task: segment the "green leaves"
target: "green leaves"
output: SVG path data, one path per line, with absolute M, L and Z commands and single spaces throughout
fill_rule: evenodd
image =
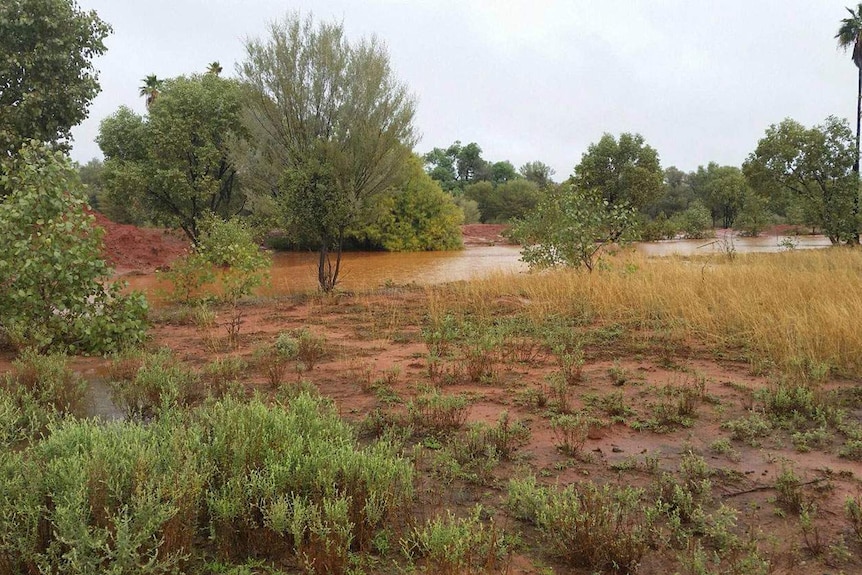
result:
M 92 227 L 93 218 L 86 213 L 82 189 L 67 158 L 35 142 L 24 147 L 18 155 L 4 162 L 0 169 L 13 191 L 0 206 L 0 242 L 4 247 L 0 259 L 0 335 L 17 345 L 49 349 L 107 352 L 140 342 L 145 334 L 146 302 L 140 294 L 120 295 L 120 285 L 109 282 L 110 270 L 101 258 L 102 229 Z
M 0 3 L 0 87 L 0 110 L 0 156 L 7 156 L 18 151 L 29 138 L 64 146 L 71 138 L 70 129 L 86 118 L 88 105 L 100 90 L 92 60 L 105 52 L 104 38 L 111 32 L 110 26 L 99 19 L 94 11 L 82 12 L 73 0 L 19 0 Z

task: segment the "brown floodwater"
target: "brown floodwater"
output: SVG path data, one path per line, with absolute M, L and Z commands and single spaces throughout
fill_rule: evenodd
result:
M 413 283 L 424 285 L 471 279 L 499 272 L 512 273 L 525 273 L 528 267 L 520 260 L 520 248 L 516 246 L 497 245 L 470 247 L 460 251 L 444 252 L 394 253 L 382 252 L 353 252 L 344 254 L 340 277 L 340 288 L 346 290 L 366 290 L 391 284 L 400 285 Z M 669 240 L 657 242 L 641 242 L 634 244 L 636 250 L 648 256 L 720 254 L 732 249 L 737 253 L 776 252 L 787 248 L 781 243 L 786 238 L 779 236 L 751 238 L 738 237 L 703 240 Z M 280 295 L 316 290 L 317 254 L 309 252 L 281 252 L 274 254 L 270 283 L 259 290 L 259 295 Z M 159 300 L 158 293 L 167 289 L 168 284 L 153 274 L 124 277 L 131 289 L 144 291 L 152 299 Z M 801 236 L 791 238 L 796 249 L 822 248 L 830 245 L 829 240 L 822 236 Z

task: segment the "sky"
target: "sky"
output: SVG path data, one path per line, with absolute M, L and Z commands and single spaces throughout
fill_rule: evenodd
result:
M 125 104 L 143 115 L 146 106 L 137 91 L 149 73 L 161 78 L 203 72 L 211 61 L 220 61 L 224 76 L 235 76 L 235 65 L 244 59 L 246 40 L 266 37 L 268 24 L 295 10 L 318 20 L 341 21 L 350 40 L 375 35 L 386 43 L 394 71 L 418 100 L 415 124 L 422 137 L 415 149 L 418 154 L 459 141 L 479 143 L 486 161 L 510 160 L 516 167 L 537 159 L 553 167 L 557 182 L 569 176 L 587 148 L 607 133 L 639 132 L 659 154 L 663 167 L 675 166 L 687 172 L 710 162 L 740 166 L 769 126 L 789 117 L 811 126 L 831 115 L 854 120 L 857 74 L 849 54 L 838 49 L 834 36 L 850 2 L 831 0 L 237 0 L 77 0 L 81 9 L 94 10 L 113 27 L 106 54 L 96 60 L 102 90 L 90 107 L 88 119 L 74 129 L 73 159 L 82 163 L 102 155 L 95 141 L 100 121 Z

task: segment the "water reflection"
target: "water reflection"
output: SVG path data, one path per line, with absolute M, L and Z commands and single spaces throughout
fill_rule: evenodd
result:
M 395 285 L 413 283 L 425 285 L 470 279 L 485 276 L 495 272 L 521 273 L 528 269 L 520 259 L 520 247 L 501 245 L 497 246 L 469 247 L 461 251 L 447 252 L 394 253 L 380 252 L 357 252 L 343 254 L 340 288 L 347 290 L 360 290 L 371 289 L 391 283 Z M 788 238 L 780 236 L 753 238 L 730 237 L 706 240 L 670 240 L 655 242 L 642 242 L 635 244 L 635 249 L 646 256 L 692 255 L 725 253 L 732 248 L 736 253 L 775 252 L 785 249 L 786 241 L 791 241 L 797 249 L 823 248 L 830 245 L 829 240 L 822 236 L 803 236 Z M 317 255 L 313 253 L 282 252 L 275 253 L 270 284 L 259 291 L 260 295 L 276 295 L 314 291 L 317 286 Z M 133 289 L 141 290 L 157 299 L 159 290 L 164 291 L 168 286 L 153 274 L 125 278 Z

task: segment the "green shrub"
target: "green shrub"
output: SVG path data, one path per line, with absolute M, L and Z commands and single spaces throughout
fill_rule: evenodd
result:
M 410 560 L 420 562 L 428 572 L 444 575 L 465 575 L 489 572 L 506 553 L 508 545 L 503 531 L 498 529 L 493 520 L 482 521 L 480 517 L 482 513 L 481 506 L 476 506 L 468 518 L 457 518 L 449 511 L 445 517 L 438 517 L 428 520 L 424 526 L 418 526 L 401 541 L 402 550 Z
M 464 396 L 441 394 L 436 388 L 415 398 L 408 406 L 408 411 L 411 421 L 416 428 L 425 430 L 435 433 L 440 433 L 461 428 L 465 424 L 469 408 L 469 404 Z
M 15 347 L 33 346 L 41 350 L 77 351 L 103 353 L 137 345 L 145 338 L 147 303 L 141 294 L 120 295 L 121 285 L 110 281 L 111 272 L 102 258 L 102 229 L 93 227 L 93 217 L 86 212 L 85 194 L 75 172 L 67 158 L 36 143 L 29 143 L 17 154 L 0 162 L 0 178 L 11 192 L 0 204 L 0 316 L 0 342 L 5 339 Z
M 129 417 L 148 419 L 165 409 L 169 409 L 179 405 L 188 405 L 200 394 L 199 389 L 200 383 L 197 375 L 170 354 L 166 349 L 143 357 L 139 367 L 131 378 L 116 379 L 109 382 L 114 403 L 126 412 Z
M 573 566 L 624 573 L 634 573 L 648 547 L 649 523 L 641 511 L 643 491 L 627 487 L 598 486 L 591 482 L 572 484 L 563 489 L 549 488 L 537 486 L 534 481 L 510 482 L 509 493 L 509 507 L 516 516 L 530 520 L 536 524 L 551 552 Z

